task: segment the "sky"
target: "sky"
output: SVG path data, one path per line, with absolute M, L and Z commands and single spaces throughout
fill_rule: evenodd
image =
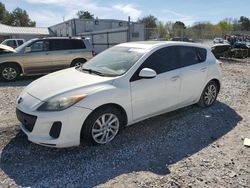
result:
M 195 22 L 208 21 L 212 23 L 216 23 L 225 18 L 238 18 L 241 16 L 245 16 L 250 18 L 250 0 L 152 0 L 148 1 L 144 0 L 116 0 L 118 1 L 110 0 L 0 0 L 0 2 L 4 3 L 8 11 L 13 11 L 17 6 L 27 11 L 32 20 L 36 21 L 38 27 L 48 27 L 69 19 L 78 17 L 76 16 L 77 10 L 82 10 L 90 12 L 100 19 L 116 19 L 127 20 L 129 15 L 132 21 L 135 21 L 139 18 L 146 16 L 150 14 L 155 16 L 160 21 L 166 22 L 170 21 L 174 22 L 177 21 L 181 21 L 190 26 Z

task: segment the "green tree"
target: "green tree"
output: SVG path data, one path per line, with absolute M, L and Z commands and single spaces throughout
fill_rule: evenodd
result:
M 4 4 L 0 2 L 0 23 L 7 24 L 10 20 L 10 14 L 6 9 Z
M 5 5 L 4 4 L 0 2 L 0 22 L 7 25 L 16 26 L 33 27 L 37 24 L 35 22 L 30 20 L 29 16 L 26 11 L 22 9 L 17 7 L 14 11 L 10 13 L 5 9 Z
M 31 21 L 31 18 L 30 20 L 29 16 L 26 11 L 18 7 L 11 13 L 10 20 L 11 23 L 9 24 L 15 26 L 30 27 L 34 27 L 36 24 L 36 22 L 35 21 Z
M 184 23 L 180 21 L 176 21 L 173 26 L 173 29 L 186 29 L 186 27 Z
M 156 21 L 157 23 L 157 18 L 155 16 L 151 15 L 147 16 L 146 16 L 140 19 L 138 19 L 139 24 L 140 23 L 144 23 L 146 28 L 156 28 L 157 26 Z
M 225 20 L 220 21 L 218 24 L 221 29 L 221 30 L 226 31 L 232 31 L 233 27 L 232 21 L 228 19 L 223 19 Z
M 77 12 L 77 14 L 78 18 L 81 19 L 94 19 L 94 14 L 91 14 L 91 13 L 87 11 L 81 11 L 83 10 Z
M 184 23 L 180 21 L 176 21 L 173 26 L 174 35 L 180 37 L 184 37 L 184 31 L 186 28 L 185 24 Z
M 167 23 L 162 22 L 158 22 L 157 25 L 157 27 L 158 37 L 162 39 L 166 39 L 167 40 L 171 38 L 172 36 L 171 37 L 173 30 L 173 23 L 171 22 L 165 22 Z
M 250 29 L 250 22 L 249 18 L 242 16 L 241 16 L 239 20 L 239 22 L 241 26 L 241 30 L 245 31 L 249 31 Z
M 5 5 L 4 4 L 0 2 L 0 22 L 4 22 L 3 21 L 5 17 L 6 12 Z

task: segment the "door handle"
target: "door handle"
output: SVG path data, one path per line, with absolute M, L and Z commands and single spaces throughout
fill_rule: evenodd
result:
M 177 75 L 178 76 L 172 76 L 174 77 L 170 78 L 171 81 L 175 81 L 181 77 Z
M 205 72 L 207 69 L 207 67 L 202 68 L 201 69 L 200 68 L 201 72 Z

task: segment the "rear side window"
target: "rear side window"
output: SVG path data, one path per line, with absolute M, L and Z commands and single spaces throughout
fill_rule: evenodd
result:
M 23 43 L 23 41 L 21 40 L 17 40 L 18 44 L 18 46 L 22 45 Z
M 85 49 L 86 47 L 83 40 L 76 40 L 72 39 L 71 41 L 72 49 Z
M 201 63 L 202 62 L 206 61 L 207 55 L 207 50 L 203 48 L 196 48 L 197 52 L 198 59 Z
M 192 65 L 203 62 L 207 59 L 206 58 L 207 54 L 206 49 L 194 47 L 183 46 L 179 46 L 177 47 L 178 51 L 178 55 L 181 66 L 184 67 Z
M 85 49 L 86 47 L 83 40 L 73 39 L 51 39 L 50 42 L 50 50 L 52 51 L 63 50 L 80 49 Z
M 71 49 L 71 44 L 70 40 L 66 39 L 53 39 L 49 40 L 50 42 L 50 50 L 52 51 L 63 50 L 67 50 Z

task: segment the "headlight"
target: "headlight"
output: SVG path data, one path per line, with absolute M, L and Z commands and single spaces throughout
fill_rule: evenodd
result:
M 62 97 L 54 98 L 50 100 L 49 101 L 42 104 L 37 110 L 40 111 L 60 111 L 68 108 L 81 100 L 87 96 L 85 95 L 79 95 L 81 96 L 76 96 Z

